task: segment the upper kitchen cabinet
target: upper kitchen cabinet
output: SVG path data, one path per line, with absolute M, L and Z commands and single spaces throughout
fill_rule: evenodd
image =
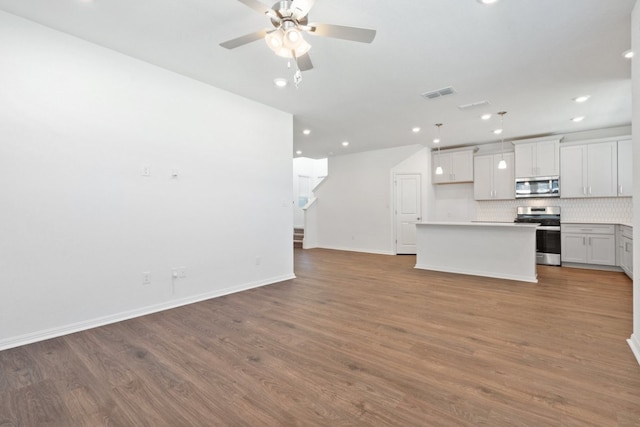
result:
M 503 200 L 515 198 L 514 177 L 514 153 L 510 153 L 476 156 L 474 159 L 474 196 L 475 200 Z M 507 169 L 499 169 L 498 164 L 503 157 L 507 164 Z
M 515 178 L 521 178 L 559 176 L 559 148 L 560 138 L 550 139 L 546 138 L 533 140 L 515 141 L 513 143 L 515 147 Z
M 625 197 L 632 197 L 632 140 L 629 138 L 620 140 L 617 142 L 618 170 L 618 196 Z
M 612 197 L 618 196 L 617 177 L 617 165 L 618 161 L 617 146 L 617 141 L 594 142 L 565 145 L 560 149 L 561 161 L 560 194 L 562 198 Z
M 432 182 L 436 184 L 468 182 L 472 182 L 474 178 L 473 169 L 473 155 L 475 148 L 458 149 L 437 151 L 432 151 Z M 442 174 L 436 174 L 440 166 Z

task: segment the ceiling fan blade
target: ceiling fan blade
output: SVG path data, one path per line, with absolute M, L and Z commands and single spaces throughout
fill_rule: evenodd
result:
M 313 68 L 313 66 L 312 62 L 308 53 L 305 54 L 297 58 L 296 59 L 297 64 L 300 71 L 305 71 L 309 70 Z
M 264 14 L 269 10 L 270 10 L 270 7 L 264 4 L 257 0 L 237 0 L 240 2 L 252 9 L 253 9 L 258 12 Z
M 313 7 L 315 0 L 294 0 L 291 6 L 292 16 L 294 19 L 299 20 L 307 16 L 311 8 Z
M 257 0 L 237 0 L 250 8 L 260 13 L 265 14 L 275 21 L 279 23 L 283 17 L 280 16 L 271 8 Z
M 312 34 L 329 37 L 365 43 L 371 43 L 374 39 L 376 34 L 375 30 L 328 24 L 309 24 L 309 32 Z
M 261 30 L 256 32 L 252 33 L 233 39 L 220 43 L 220 47 L 221 46 L 227 49 L 233 49 L 244 45 L 260 39 L 265 37 L 269 31 L 267 30 Z

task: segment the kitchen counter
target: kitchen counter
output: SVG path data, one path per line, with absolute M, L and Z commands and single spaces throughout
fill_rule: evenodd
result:
M 539 224 L 532 224 L 492 222 L 425 222 L 416 224 L 417 259 L 415 268 L 506 279 L 537 283 L 536 256 L 536 230 Z
M 574 220 L 570 221 L 562 221 L 561 225 L 562 224 L 593 224 L 622 225 L 630 227 L 634 227 L 632 223 L 618 222 L 595 221 L 586 220 L 584 221 L 579 221 Z

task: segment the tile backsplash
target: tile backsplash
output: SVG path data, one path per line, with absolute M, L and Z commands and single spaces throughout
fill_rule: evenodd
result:
M 513 221 L 518 206 L 561 206 L 561 222 L 580 222 L 632 224 L 632 197 L 620 197 L 618 198 L 601 198 L 567 199 L 556 198 L 548 199 L 527 199 L 492 201 L 476 201 L 476 221 Z

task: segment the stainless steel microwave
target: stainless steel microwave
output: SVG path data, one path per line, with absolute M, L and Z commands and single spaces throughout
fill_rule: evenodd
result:
M 516 178 L 515 183 L 515 198 L 537 198 L 560 197 L 559 186 L 559 179 L 558 175 L 553 177 Z

